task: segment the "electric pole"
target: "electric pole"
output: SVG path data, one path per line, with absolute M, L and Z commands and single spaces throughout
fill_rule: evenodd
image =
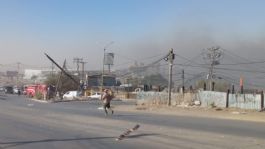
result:
M 76 69 L 78 76 L 79 77 L 80 77 L 79 66 L 80 62 L 84 61 L 83 60 L 83 58 L 77 58 L 77 57 L 73 59 L 73 63 L 76 63 Z
M 22 63 L 18 62 L 17 63 L 17 79 L 16 84 L 18 88 L 19 82 L 19 78 L 20 64 Z
M 219 65 L 221 63 L 219 62 L 223 55 L 222 50 L 221 52 L 220 47 L 213 47 L 211 48 L 206 49 L 209 50 L 205 53 L 205 57 L 204 58 L 209 61 L 210 64 L 209 69 L 209 74 L 207 80 L 208 78 L 208 84 L 209 88 L 208 88 L 211 92 L 213 89 L 213 79 L 214 67 L 215 65 Z
M 172 47 L 171 50 L 169 52 L 168 56 L 166 58 L 169 64 L 169 74 L 168 89 L 168 106 L 171 106 L 171 95 L 172 81 L 172 72 L 173 62 L 175 55 L 173 52 L 173 51 Z
M 51 69 L 52 69 L 51 74 L 52 76 L 54 73 L 54 64 L 52 62 Z
M 84 82 L 85 80 L 85 75 L 84 66 L 87 62 L 82 61 L 80 62 L 82 65 L 82 76 L 81 77 Z
M 185 90 L 184 81 L 185 81 L 184 70 L 183 68 L 182 73 L 182 91 L 184 95 Z

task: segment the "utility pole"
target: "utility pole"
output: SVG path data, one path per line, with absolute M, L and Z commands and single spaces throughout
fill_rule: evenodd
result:
M 18 62 L 17 63 L 17 79 L 16 84 L 18 88 L 19 82 L 19 78 L 20 64 L 22 63 Z
M 184 81 L 185 81 L 184 70 L 183 68 L 182 73 L 182 90 L 184 95 L 185 90 Z
M 83 58 L 77 58 L 77 57 L 73 59 L 73 62 L 76 63 L 76 70 L 79 77 L 80 77 L 79 66 L 79 65 L 83 60 Z
M 85 80 L 85 75 L 84 66 L 87 62 L 82 61 L 80 62 L 82 65 L 82 76 L 81 77 L 84 82 Z
M 101 91 L 100 92 L 104 91 L 103 90 L 104 82 L 104 72 L 105 58 L 105 53 L 106 49 L 104 47 L 103 59 L 102 72 L 101 85 Z M 102 97 L 101 95 L 101 99 L 102 101 Z
M 54 73 L 54 63 L 52 63 L 51 68 L 52 69 L 51 74 L 52 76 Z
M 205 59 L 206 59 L 210 62 L 209 73 L 207 80 L 208 78 L 208 84 L 209 88 L 208 88 L 211 92 L 213 89 L 213 79 L 214 67 L 215 65 L 219 65 L 221 63 L 219 62 L 222 57 L 223 53 L 220 51 L 220 47 L 214 47 L 206 49 L 208 50 L 206 54 L 205 52 Z
M 169 74 L 168 89 L 168 106 L 171 106 L 171 95 L 172 81 L 172 72 L 173 62 L 175 55 L 173 52 L 173 51 L 172 47 L 171 50 L 169 52 L 168 56 L 166 57 L 168 62 L 169 62 Z

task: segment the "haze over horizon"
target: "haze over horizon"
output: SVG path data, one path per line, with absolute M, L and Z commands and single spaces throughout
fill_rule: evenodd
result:
M 106 45 L 113 41 L 114 43 L 105 48 L 109 52 L 115 52 L 114 69 L 120 69 L 132 64 L 137 60 L 140 61 L 147 57 L 166 54 L 170 48 L 173 48 L 176 54 L 191 58 L 201 53 L 202 50 L 213 46 L 219 46 L 250 60 L 255 61 L 264 59 L 265 49 L 265 23 L 264 16 L 265 12 L 264 7 L 265 2 L 260 0 L 225 0 L 221 1 L 205 0 L 124 0 L 100 0 L 96 1 L 74 0 L 42 0 L 37 1 L 33 0 L 0 0 L 0 17 L 1 21 L 0 28 L 0 45 L 1 53 L 0 64 L 14 64 L 18 62 L 34 66 L 50 66 L 50 62 L 44 55 L 44 51 L 61 64 L 66 57 L 70 66 L 74 57 L 81 57 L 87 62 L 86 69 L 91 70 L 97 70 L 102 68 L 103 50 Z

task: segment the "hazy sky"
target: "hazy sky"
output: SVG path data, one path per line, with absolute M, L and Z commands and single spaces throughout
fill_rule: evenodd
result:
M 82 57 L 87 62 L 86 69 L 101 69 L 103 54 L 103 48 L 113 41 L 114 43 L 107 47 L 107 51 L 115 53 L 115 70 L 126 66 L 125 64 L 134 60 L 142 60 L 143 58 L 166 54 L 170 48 L 174 49 L 175 53 L 190 58 L 200 53 L 203 49 L 218 45 L 242 56 L 257 60 L 264 58 L 265 52 L 265 21 L 264 17 L 265 11 L 264 7 L 265 5 L 265 0 L 0 0 L 0 64 L 9 64 L 20 62 L 24 64 L 49 66 L 50 62 L 46 58 L 43 53 L 46 52 L 61 64 L 65 58 L 68 60 L 69 65 L 73 65 L 73 57 Z

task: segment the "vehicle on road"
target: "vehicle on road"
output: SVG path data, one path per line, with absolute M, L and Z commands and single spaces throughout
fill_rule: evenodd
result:
M 101 93 L 97 92 L 93 93 L 92 95 L 88 96 L 93 99 L 101 99 Z
M 78 97 L 79 94 L 78 91 L 70 91 L 66 92 L 63 96 L 63 99 L 76 99 L 74 98 Z
M 4 89 L 5 89 L 5 93 L 8 94 L 13 94 L 13 87 L 11 86 L 5 86 Z
M 36 84 L 32 85 L 28 85 L 26 86 L 24 91 L 23 94 L 25 94 L 29 97 L 33 97 L 37 94 L 35 93 L 38 93 L 44 96 L 45 95 L 47 94 L 47 86 L 44 84 Z

